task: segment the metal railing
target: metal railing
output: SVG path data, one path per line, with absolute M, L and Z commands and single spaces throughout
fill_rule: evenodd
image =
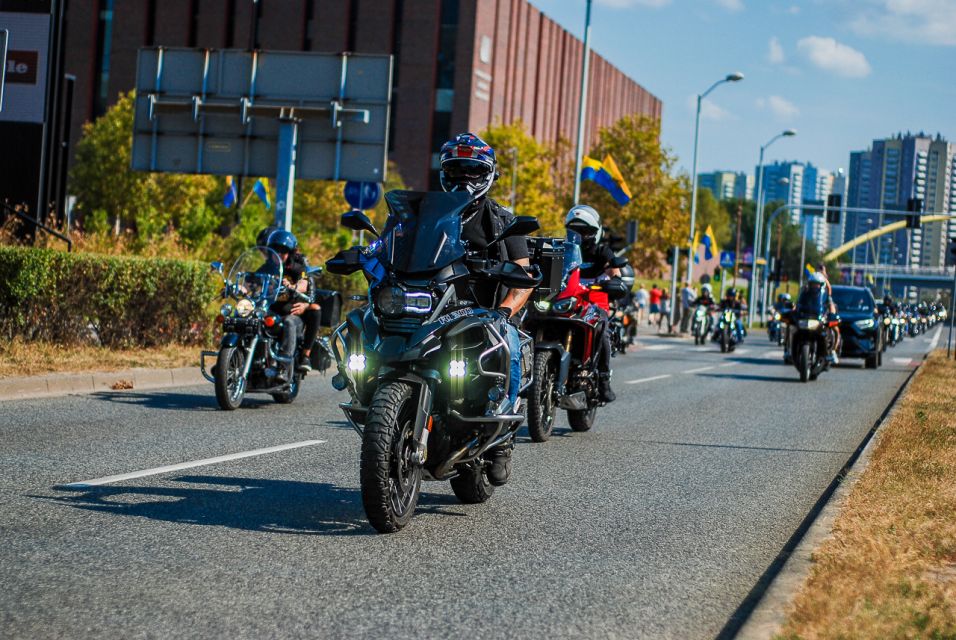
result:
M 72 240 L 65 234 L 27 215 L 15 207 L 7 203 L 0 203 L 4 217 L 12 215 L 45 232 L 63 241 L 67 244 L 67 251 L 71 253 L 73 244 Z

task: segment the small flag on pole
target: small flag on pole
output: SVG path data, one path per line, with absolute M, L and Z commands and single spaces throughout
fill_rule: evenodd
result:
M 692 242 L 690 248 L 693 252 L 693 260 L 696 265 L 700 262 L 699 258 L 700 236 L 700 232 L 697 228 Z
M 816 271 L 814 267 L 809 263 L 808 262 L 805 266 L 805 275 L 808 277 L 815 273 Z
M 232 176 L 226 176 L 226 185 L 227 189 L 223 199 L 223 205 L 227 208 L 233 207 L 238 199 L 237 187 Z
M 716 245 L 716 240 L 711 226 L 708 224 L 703 238 L 704 254 L 705 261 L 713 259 Z
M 259 178 L 254 185 L 253 190 L 254 192 L 263 203 L 267 209 L 271 209 L 271 204 L 268 191 L 269 187 L 267 178 Z

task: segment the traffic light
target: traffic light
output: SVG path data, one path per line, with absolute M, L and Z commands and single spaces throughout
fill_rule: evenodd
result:
M 951 266 L 956 265 L 956 236 L 952 236 L 949 243 L 948 247 L 948 251 L 945 260 L 945 266 Z
M 842 197 L 840 194 L 830 194 L 827 198 L 827 202 L 825 212 L 825 216 L 827 224 L 839 224 L 841 219 Z
M 721 267 L 716 267 L 713 276 L 713 280 L 718 283 L 721 279 Z
M 910 198 L 907 203 L 907 211 L 911 213 L 906 216 L 906 228 L 915 229 L 919 229 L 921 225 L 920 213 L 923 211 L 923 200 L 919 198 Z

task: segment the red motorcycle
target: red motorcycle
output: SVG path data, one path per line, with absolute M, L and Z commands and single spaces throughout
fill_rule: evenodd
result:
M 566 410 L 569 424 L 574 431 L 589 431 L 594 424 L 597 410 L 600 405 L 596 353 L 599 346 L 599 334 L 602 316 L 598 309 L 608 313 L 610 300 L 627 295 L 626 286 L 618 279 L 602 283 L 582 280 L 580 246 L 571 240 L 543 238 L 532 238 L 531 258 L 541 269 L 544 277 L 524 322 L 525 331 L 535 339 L 533 381 L 528 391 L 528 423 L 530 436 L 534 442 L 544 442 L 550 438 L 558 408 Z

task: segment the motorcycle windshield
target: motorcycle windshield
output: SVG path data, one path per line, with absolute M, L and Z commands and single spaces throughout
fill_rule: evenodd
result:
M 801 292 L 797 302 L 796 309 L 797 314 L 803 317 L 808 317 L 817 318 L 824 315 L 825 305 L 825 293 L 823 289 L 807 289 Z
M 461 217 L 463 210 L 472 202 L 468 193 L 393 191 L 385 195 L 390 214 L 381 238 L 373 246 L 375 255 L 381 262 L 395 271 L 405 274 L 431 273 L 439 270 L 463 258 L 466 252 L 461 236 L 462 226 Z
M 229 274 L 227 281 L 230 285 L 232 295 L 236 298 L 247 298 L 254 302 L 256 306 L 264 308 L 269 306 L 275 301 L 282 283 L 283 273 L 283 265 L 282 260 L 276 252 L 266 247 L 259 246 L 245 251 L 235 262 Z
M 582 265 L 581 236 L 576 232 L 568 230 L 565 246 L 563 272 L 564 278 L 568 278 L 569 274 Z

